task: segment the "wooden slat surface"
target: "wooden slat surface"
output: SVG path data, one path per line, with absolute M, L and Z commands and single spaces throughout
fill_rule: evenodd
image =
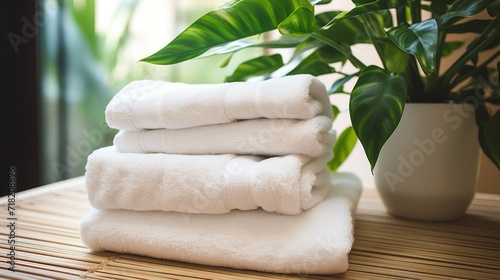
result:
M 205 266 L 109 252 L 91 253 L 80 241 L 78 229 L 81 217 L 89 208 L 82 177 L 65 181 L 17 194 L 16 201 L 16 272 L 7 270 L 8 234 L 8 215 L 5 197 L 0 200 L 0 217 L 5 225 L 0 227 L 1 261 L 0 279 L 192 279 L 386 279 L 500 279 L 500 195 L 478 194 L 465 217 L 455 222 L 441 223 L 427 223 L 395 218 L 387 215 L 375 190 L 369 189 L 364 191 L 356 214 L 355 231 L 355 242 L 349 258 L 350 266 L 345 274 L 327 276 L 274 274 Z

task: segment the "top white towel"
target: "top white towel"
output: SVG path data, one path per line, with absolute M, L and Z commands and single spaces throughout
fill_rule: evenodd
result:
M 106 121 L 110 127 L 123 130 L 158 129 L 162 128 L 173 129 L 186 128 L 214 124 L 228 123 L 239 120 L 263 118 L 308 119 L 318 115 L 323 115 L 332 118 L 332 112 L 327 92 L 324 84 L 312 75 L 295 75 L 261 81 L 212 84 L 189 84 L 147 80 L 135 81 L 126 86 L 111 100 L 106 109 Z

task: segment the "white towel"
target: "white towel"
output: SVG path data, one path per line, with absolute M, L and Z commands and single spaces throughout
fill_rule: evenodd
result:
M 324 116 L 318 116 L 311 119 L 305 120 L 277 119 L 261 119 L 241 121 L 227 124 L 211 125 L 181 129 L 164 129 L 133 131 L 119 131 L 114 140 L 114 144 L 120 152 L 144 153 L 157 152 L 177 154 L 228 154 L 277 155 L 300 154 L 314 157 L 323 155 L 332 148 L 332 144 L 335 138 L 335 133 L 331 130 L 332 120 Z
M 82 219 L 81 230 L 81 237 L 85 245 L 93 250 L 107 250 L 209 265 L 283 273 L 330 274 L 345 272 L 348 266 L 348 254 L 352 248 L 353 238 L 353 221 L 352 214 L 356 207 L 361 191 L 361 181 L 352 174 L 335 174 L 332 180 L 333 187 L 323 202 L 299 215 L 291 216 L 267 212 L 262 210 L 244 211 L 234 210 L 227 214 L 213 215 L 155 211 L 151 212 L 143 212 L 123 210 L 92 210 Z
M 308 119 L 318 115 L 324 115 L 332 120 L 332 110 L 324 84 L 312 75 L 296 75 L 262 81 L 213 84 L 188 84 L 149 80 L 135 81 L 126 86 L 112 98 L 106 109 L 106 121 L 110 127 L 123 130 L 160 129 L 158 128 L 175 129 L 233 122 L 237 120 L 264 118 Z
M 85 177 L 89 200 L 93 207 L 103 209 L 121 209 L 147 211 L 154 210 L 215 214 L 226 213 L 233 209 L 250 210 L 260 207 L 267 211 L 293 215 L 311 207 L 322 201 L 328 190 L 328 170 L 325 163 L 332 157 L 332 151 L 319 158 L 294 155 L 266 158 L 255 156 L 233 155 L 189 155 L 120 153 L 112 146 L 96 150 L 88 158 Z

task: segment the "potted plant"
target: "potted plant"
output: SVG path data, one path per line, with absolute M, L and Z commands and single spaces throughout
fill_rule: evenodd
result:
M 485 154 L 500 169 L 500 112 L 491 112 L 489 105 L 500 105 L 500 96 L 498 87 L 500 28 L 500 0 L 448 0 L 444 1 L 394 0 L 354 0 L 355 7 L 348 11 L 329 10 L 318 14 L 314 12 L 315 5 L 327 4 L 331 1 L 297 0 L 284 1 L 240 0 L 230 2 L 200 17 L 163 48 L 142 61 L 158 64 L 172 64 L 207 55 L 228 54 L 228 61 L 232 54 L 245 48 L 257 47 L 269 50 L 276 48 L 288 48 L 294 52 L 291 59 L 285 62 L 279 53 L 268 52 L 264 55 L 242 63 L 226 81 L 241 81 L 257 76 L 307 73 L 317 76 L 335 73 L 342 76 L 329 87 L 329 94 L 344 93 L 343 85 L 355 77 L 357 81 L 350 95 L 349 109 L 352 126 L 341 134 L 334 149 L 336 156 L 329 164 L 332 170 L 336 169 L 354 146 L 354 132 L 362 144 L 375 175 L 376 185 L 390 213 L 406 217 L 428 220 L 447 220 L 457 218 L 464 213 L 474 194 L 477 177 L 479 144 Z M 360 43 L 373 45 L 381 61 L 381 66 L 367 65 L 353 54 L 351 47 Z M 264 34 L 277 29 L 281 35 L 272 40 L 260 41 L 247 40 L 250 36 Z M 460 48 L 466 48 L 448 68 L 442 65 L 443 58 Z M 474 40 L 447 41 L 449 34 L 474 33 Z M 485 19 L 464 19 L 485 11 L 490 15 Z M 342 68 L 348 63 L 357 69 L 352 73 L 343 73 Z

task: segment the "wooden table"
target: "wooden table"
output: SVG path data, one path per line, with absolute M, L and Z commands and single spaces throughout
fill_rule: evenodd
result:
M 349 258 L 350 268 L 345 274 L 327 276 L 274 274 L 205 266 L 109 252 L 94 253 L 89 251 L 80 241 L 78 229 L 81 217 L 89 207 L 82 177 L 45 186 L 17 194 L 14 215 L 9 215 L 6 196 L 1 199 L 0 216 L 3 222 L 0 228 L 1 250 L 0 258 L 1 264 L 0 279 L 198 279 L 406 279 L 500 279 L 500 195 L 477 194 L 466 216 L 458 221 L 446 223 L 425 223 L 395 218 L 387 215 L 375 190 L 365 189 L 356 215 L 355 230 L 355 241 Z M 8 270 L 10 247 L 7 240 L 15 240 L 15 272 Z M 8 239 L 11 234 L 8 224 L 15 222 L 15 237 Z

